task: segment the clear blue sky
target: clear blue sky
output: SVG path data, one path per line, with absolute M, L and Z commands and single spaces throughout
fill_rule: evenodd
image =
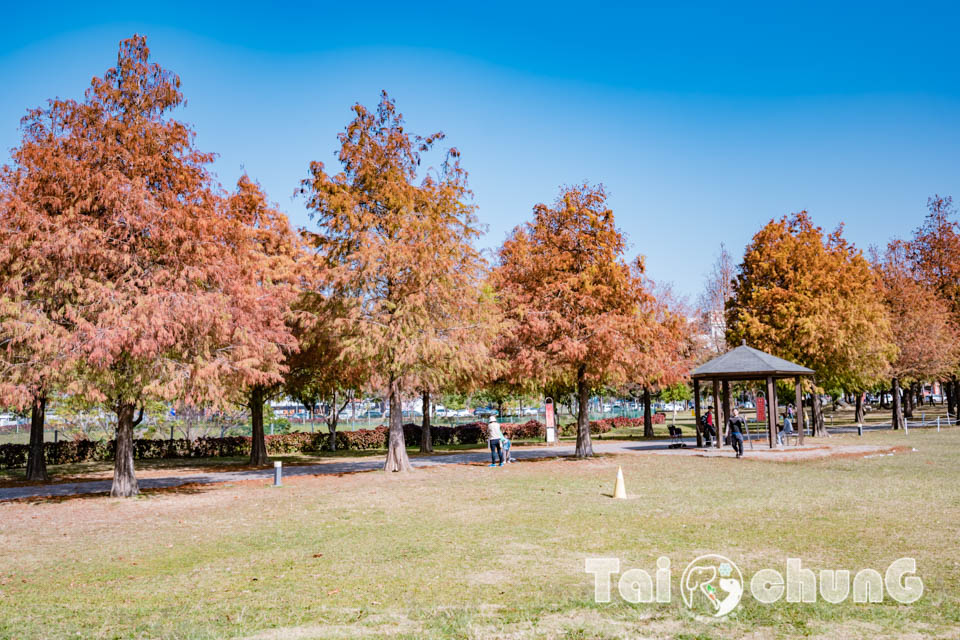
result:
M 26 110 L 53 96 L 80 97 L 89 80 L 114 64 L 118 41 L 136 32 L 146 35 L 156 61 L 180 74 L 188 103 L 176 116 L 195 125 L 199 148 L 220 153 L 215 169 L 224 185 L 232 185 L 244 167 L 298 225 L 309 224 L 302 203 L 291 196 L 311 159 L 333 163 L 337 134 L 349 120 L 352 103 L 375 104 L 380 88 L 394 95 L 413 132 L 443 130 L 463 154 L 482 220 L 490 228 L 483 245 L 495 248 L 514 225 L 528 218 L 533 204 L 554 199 L 560 184 L 588 180 L 607 184 L 619 226 L 629 235 L 632 254 L 644 253 L 652 278 L 673 282 L 679 292 L 695 297 L 721 241 L 738 257 L 754 231 L 771 218 L 805 207 L 824 228 L 845 221 L 848 236 L 863 248 L 910 232 L 921 220 L 928 194 L 960 194 L 960 52 L 955 41 L 960 12 L 955 3 L 764 2 L 660 3 L 628 9 L 600 2 L 524 6 L 520 3 L 231 3 L 216 7 L 202 3 L 4 3 L 0 25 L 0 159 L 19 140 L 18 121 Z

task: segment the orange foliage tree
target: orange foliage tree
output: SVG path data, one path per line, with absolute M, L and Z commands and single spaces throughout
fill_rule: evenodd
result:
M 591 390 L 622 383 L 635 377 L 642 352 L 653 346 L 655 337 L 648 309 L 653 299 L 644 287 L 642 258 L 631 265 L 624 262 L 625 241 L 606 202 L 607 195 L 603 187 L 585 184 L 564 188 L 553 205 L 539 204 L 534 207 L 532 222 L 516 227 L 499 251 L 499 262 L 492 277 L 506 322 L 497 348 L 509 364 L 513 381 L 534 380 L 541 386 L 575 386 L 578 402 L 576 457 L 593 456 L 587 410 Z
M 133 431 L 142 419 L 144 404 L 151 399 L 197 402 L 222 401 L 229 395 L 224 383 L 263 353 L 260 297 L 249 229 L 227 214 L 207 166 L 213 155 L 195 150 L 191 128 L 167 115 L 183 101 L 178 76 L 151 62 L 144 37 L 135 36 L 121 43 L 116 66 L 92 81 L 83 101 L 57 100 L 28 113 L 23 122 L 23 141 L 14 154 L 13 172 L 20 193 L 26 193 L 8 221 L 25 256 L 16 263 L 16 281 L 22 290 L 12 301 L 26 318 L 40 309 L 22 303 L 60 291 L 63 295 L 46 304 L 46 321 L 64 328 L 64 341 L 59 348 L 71 356 L 73 378 L 62 390 L 105 403 L 117 416 L 115 460 L 112 495 L 125 497 L 139 493 L 133 466 Z
M 951 197 L 936 195 L 928 199 L 928 213 L 922 225 L 915 231 L 912 239 L 906 243 L 905 251 L 918 280 L 937 294 L 950 308 L 954 326 L 960 326 L 960 224 L 956 219 L 956 210 Z M 957 379 L 958 363 L 954 363 L 946 378 L 945 386 L 949 403 L 949 412 L 955 416 L 960 412 L 960 384 Z
M 343 301 L 326 297 L 307 284 L 295 306 L 299 316 L 295 326 L 299 348 L 288 356 L 284 390 L 315 414 L 319 409 L 328 429 L 328 446 L 332 452 L 337 449 L 336 436 L 340 413 L 366 387 L 371 375 L 367 362 L 357 358 L 349 346 L 359 336 L 355 326 L 345 321 Z
M 895 429 L 903 426 L 904 415 L 911 417 L 913 399 L 921 383 L 926 380 L 935 380 L 954 372 L 958 357 L 957 334 L 950 317 L 950 308 L 946 300 L 939 298 L 931 287 L 918 280 L 911 266 L 905 242 L 895 241 L 890 243 L 882 256 L 874 256 L 874 263 L 879 275 L 880 294 L 888 309 L 893 341 L 898 349 L 898 354 L 892 365 L 893 425 Z M 901 411 L 900 394 L 900 382 L 907 382 L 910 392 L 905 396 L 907 401 L 906 412 Z
M 22 147 L 13 151 L 17 164 L 3 168 L 0 174 L 0 273 L 0 405 L 21 409 L 30 408 L 31 422 L 26 477 L 27 481 L 44 482 L 49 480 L 44 457 L 45 412 L 49 396 L 67 381 L 75 363 L 71 346 L 72 311 L 77 292 L 63 286 L 58 277 L 62 263 L 61 258 L 38 245 L 38 237 L 46 232 L 57 233 L 55 220 L 42 230 L 33 229 L 23 221 L 35 222 L 34 210 L 43 209 L 43 177 L 30 168 L 32 149 Z
M 286 216 L 270 204 L 259 185 L 243 174 L 238 181 L 236 191 L 225 201 L 226 219 L 236 227 L 229 237 L 239 244 L 232 247 L 242 272 L 242 286 L 231 292 L 233 336 L 250 336 L 231 345 L 224 379 L 220 384 L 239 391 L 242 396 L 240 403 L 251 411 L 252 435 L 250 464 L 256 466 L 268 463 L 263 420 L 264 405 L 271 395 L 279 391 L 288 368 L 285 358 L 299 348 L 292 329 L 296 321 L 291 306 L 298 296 L 304 255 Z
M 650 392 L 654 389 L 661 390 L 688 380 L 690 371 L 702 350 L 695 337 L 697 326 L 688 319 L 695 315 L 674 294 L 669 286 L 650 283 L 648 288 L 653 294 L 645 309 L 652 335 L 644 349 L 638 350 L 634 376 L 634 382 L 639 384 L 643 390 L 644 404 L 644 437 L 654 437 L 650 404 Z M 699 431 L 699 425 L 695 425 L 698 439 L 698 446 L 702 445 L 702 435 Z
M 466 173 L 461 169 L 457 149 L 448 150 L 441 168 L 417 181 L 422 156 L 444 137 L 440 132 L 423 138 L 406 132 L 394 102 L 384 92 L 375 112 L 359 104 L 354 106 L 355 117 L 339 136 L 341 172 L 330 176 L 321 162 L 313 162 L 301 188 L 318 228 L 307 236 L 323 266 L 322 293 L 343 303 L 345 314 L 339 322 L 350 326 L 347 357 L 367 362 L 373 383 L 385 388 L 390 414 L 386 471 L 410 471 L 402 429 L 402 398 L 423 387 L 425 378 L 475 366 L 486 356 L 486 341 L 463 338 L 484 324 L 482 282 L 486 265 L 472 243 L 480 234 L 473 206 L 467 202 Z M 433 366 L 445 362 L 443 370 Z
M 889 364 L 896 354 L 885 307 L 877 294 L 877 276 L 860 251 L 842 237 L 842 227 L 825 236 L 805 211 L 769 223 L 756 233 L 747 248 L 734 285 L 734 294 L 727 307 L 727 342 L 734 344 L 744 339 L 754 346 L 813 369 L 816 373 L 817 384 L 829 390 L 864 391 L 888 372 Z M 818 393 L 812 393 L 813 424 L 816 434 L 825 433 Z

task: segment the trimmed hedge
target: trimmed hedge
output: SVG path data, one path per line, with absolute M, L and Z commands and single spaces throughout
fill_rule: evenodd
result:
M 250 456 L 252 437 L 234 436 L 236 437 L 162 440 L 158 439 L 134 439 L 133 446 L 135 459 L 235 457 Z M 95 441 L 80 439 L 74 441 L 44 442 L 44 453 L 47 464 L 63 464 L 110 460 L 114 459 L 115 441 Z M 295 433 L 264 436 L 268 455 L 276 455 L 329 450 L 329 435 L 325 433 Z M 341 450 L 365 450 L 386 448 L 388 440 L 388 427 L 382 426 L 373 429 L 361 429 L 353 431 L 337 431 L 337 448 Z M 477 444 L 486 436 L 479 423 L 451 427 L 433 427 L 433 441 L 437 444 Z M 29 444 L 2 444 L 0 448 L 0 469 L 22 468 L 26 466 Z M 405 424 L 404 429 L 407 445 L 419 446 L 421 425 Z

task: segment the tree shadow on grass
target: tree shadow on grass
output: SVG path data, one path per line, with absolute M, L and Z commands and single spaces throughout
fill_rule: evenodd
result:
M 190 484 L 168 487 L 154 487 L 142 489 L 138 495 L 131 498 L 122 498 L 117 500 L 137 500 L 148 499 L 165 495 L 196 495 L 207 492 L 215 488 L 216 483 L 210 483 L 204 484 L 194 483 Z M 60 504 L 70 502 L 101 500 L 105 498 L 110 498 L 108 489 L 104 491 L 86 493 L 28 497 L 10 500 L 9 502 L 33 505 Z

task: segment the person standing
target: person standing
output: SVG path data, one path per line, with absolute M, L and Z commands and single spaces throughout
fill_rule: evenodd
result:
M 784 445 L 784 438 L 793 434 L 793 428 L 794 414 L 793 405 L 789 404 L 786 409 L 783 422 L 783 427 L 781 431 L 778 431 L 777 437 L 778 445 Z
M 498 466 L 503 466 L 504 462 L 504 458 L 502 444 L 503 435 L 501 431 L 500 426 L 495 416 L 490 416 L 488 424 L 488 441 L 491 453 L 491 467 Z M 499 465 L 496 463 L 499 456 Z
M 706 414 L 702 420 L 702 424 L 705 435 L 705 444 L 708 448 L 712 446 L 712 440 L 715 434 L 713 412 L 713 406 L 709 406 Z
M 743 431 L 745 428 L 745 421 L 739 414 L 739 410 L 734 407 L 732 414 L 727 423 L 727 430 L 730 436 L 731 444 L 735 450 L 737 458 L 741 458 L 744 452 L 743 445 Z

